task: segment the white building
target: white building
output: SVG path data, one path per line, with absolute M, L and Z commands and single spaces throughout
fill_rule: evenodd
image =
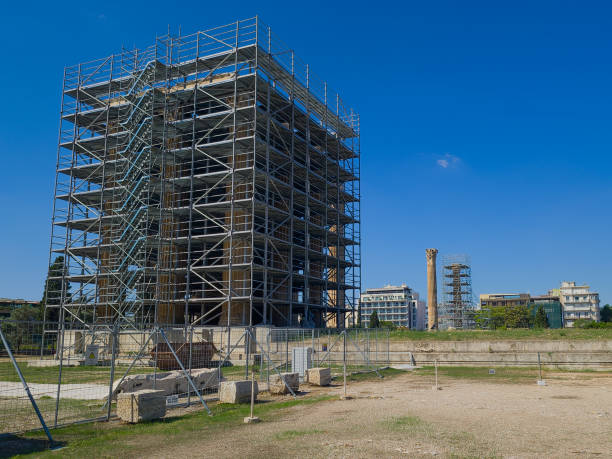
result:
M 361 322 L 364 327 L 369 328 L 371 315 L 375 310 L 380 321 L 388 321 L 399 327 L 404 327 L 412 329 L 422 329 L 426 321 L 426 308 L 425 303 L 419 300 L 419 294 L 404 284 L 400 286 L 393 286 L 389 285 L 381 288 L 368 289 L 360 296 L 361 318 Z
M 576 282 L 562 282 L 558 294 L 563 310 L 564 327 L 573 327 L 575 319 L 588 319 L 598 321 L 600 320 L 600 305 L 599 294 L 591 291 L 589 285 L 576 285 Z M 552 292 L 557 293 L 554 289 Z

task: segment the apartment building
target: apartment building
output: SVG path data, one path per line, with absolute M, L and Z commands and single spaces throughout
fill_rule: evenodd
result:
M 526 293 L 500 293 L 496 294 L 480 294 L 480 308 L 496 307 L 500 306 L 509 307 L 523 305 L 528 305 L 530 301 L 530 294 Z
M 419 294 L 404 284 L 400 286 L 395 286 L 389 285 L 381 288 L 367 289 L 361 296 L 359 301 L 361 309 L 361 323 L 366 328 L 370 327 L 370 318 L 372 313 L 376 311 L 380 321 L 392 322 L 395 326 L 413 329 L 423 329 L 426 322 L 426 306 L 424 301 L 419 300 Z
M 576 320 L 581 319 L 586 319 L 600 321 L 600 304 L 599 293 L 591 291 L 589 285 L 577 285 L 576 282 L 568 282 L 564 281 L 558 290 L 552 290 L 548 293 L 554 294 L 558 291 L 559 298 L 563 309 L 563 318 L 565 327 L 573 327 Z

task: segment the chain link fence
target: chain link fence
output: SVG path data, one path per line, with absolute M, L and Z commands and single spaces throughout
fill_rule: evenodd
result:
M 116 417 L 116 400 L 119 393 L 146 389 L 164 390 L 168 411 L 198 403 L 208 409 L 207 403 L 217 400 L 221 381 L 245 380 L 255 376 L 260 391 L 267 391 L 273 375 L 288 372 L 298 372 L 303 382 L 305 368 L 328 367 L 335 378 L 343 375 L 345 362 L 347 372 L 376 371 L 389 364 L 389 334 L 387 330 L 350 329 L 345 331 L 332 329 L 293 329 L 262 327 L 204 327 L 177 325 L 160 326 L 150 329 L 121 328 L 115 325 L 93 325 L 78 327 L 59 324 L 2 320 L 0 328 L 47 426 L 55 427 L 79 422 L 110 419 Z M 0 434 L 21 432 L 40 428 L 41 424 L 33 408 L 15 367 L 4 346 L 0 346 Z

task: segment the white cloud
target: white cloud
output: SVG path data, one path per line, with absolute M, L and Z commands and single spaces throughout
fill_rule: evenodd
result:
M 437 165 L 445 169 L 449 168 L 450 167 L 456 167 L 460 162 L 461 161 L 459 157 L 453 155 L 448 153 L 446 153 L 443 157 L 436 160 Z

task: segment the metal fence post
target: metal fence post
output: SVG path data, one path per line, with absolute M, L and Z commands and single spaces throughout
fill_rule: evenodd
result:
M 387 365 L 390 365 L 390 331 L 387 331 Z
M 108 403 L 107 410 L 107 421 L 110 420 L 112 407 L 112 401 L 114 376 L 115 365 L 116 359 L 115 360 L 116 349 L 117 333 L 118 327 L 116 323 L 112 329 L 110 334 L 111 344 L 111 363 L 109 383 Z
M 218 366 L 218 391 L 220 388 L 220 383 L 222 376 L 222 371 L 223 361 L 226 359 L 222 360 L 220 358 Z M 220 348 L 222 351 L 223 347 L 223 340 L 224 334 L 222 328 L 220 331 Z M 214 331 L 213 333 L 213 344 L 214 342 Z M 230 348 L 228 347 L 227 351 L 230 352 Z M 226 354 L 226 358 L 230 354 Z
M 347 395 L 346 384 L 347 380 L 346 369 L 346 330 L 345 330 L 341 333 L 343 333 L 343 374 L 344 394 L 345 399 Z
M 249 372 L 249 356 L 251 344 L 251 338 L 252 336 L 250 327 L 247 327 L 248 332 L 247 335 L 245 342 L 245 346 L 246 356 L 245 355 L 246 362 L 245 375 L 245 379 L 248 380 Z
M 435 370 L 435 390 L 438 390 L 438 364 L 437 360 L 434 360 Z
M 254 405 L 255 393 L 254 389 L 255 377 L 255 370 L 253 365 L 251 375 L 251 395 L 250 414 L 250 418 L 253 419 L 254 417 Z
M 313 349 L 317 349 L 320 350 L 315 353 L 316 357 L 317 367 L 319 367 L 319 351 L 321 351 L 320 340 L 320 330 L 317 329 L 317 334 L 316 332 L 317 338 L 316 336 L 317 342 L 316 340 L 317 346 Z
M 541 363 L 540 352 L 538 352 L 537 355 L 538 359 L 539 377 L 539 381 L 542 381 L 542 370 Z
M 193 325 L 190 326 L 189 343 L 189 374 L 191 378 L 192 372 L 192 360 L 193 338 Z M 187 402 L 187 406 L 190 406 L 191 394 L 191 390 L 188 390 L 187 397 L 188 398 Z
M 331 337 L 330 332 L 331 334 L 329 327 L 328 329 L 328 337 L 327 341 L 328 351 L 329 353 L 329 347 L 331 342 L 330 335 Z M 331 354 L 330 357 L 328 360 L 328 365 L 331 370 Z
M 272 332 L 271 328 L 269 326 L 267 336 L 267 349 L 269 355 L 270 353 L 271 343 L 270 336 Z M 270 361 L 266 366 L 266 381 L 269 388 L 270 378 Z M 262 357 L 262 365 L 263 363 L 263 355 Z
M 54 418 L 54 427 L 57 427 L 59 407 L 60 397 L 61 384 L 63 365 L 63 361 L 65 326 L 63 318 L 63 315 L 61 315 L 62 319 L 61 330 L 61 340 L 60 357 L 58 377 L 58 383 L 56 395 L 56 404 Z
M 369 369 L 370 365 L 371 358 L 370 357 L 370 338 L 371 330 L 368 330 L 366 333 L 366 350 L 367 360 L 367 364 L 366 368 Z
M 378 333 L 378 329 L 376 329 L 375 336 L 375 366 L 378 367 L 379 367 L 378 362 L 378 344 L 379 338 Z
M 158 334 L 159 333 L 158 329 L 155 329 L 153 333 L 154 333 L 155 337 L 154 342 L 155 355 L 154 360 L 154 371 L 153 384 L 153 388 L 156 389 L 157 374 L 158 362 L 159 343 Z
M 315 328 L 311 329 L 311 344 L 312 354 L 311 352 L 312 359 L 311 363 L 314 363 L 315 361 L 315 357 L 316 353 L 314 345 L 314 329 Z M 305 377 L 307 377 L 307 371 L 305 374 Z

